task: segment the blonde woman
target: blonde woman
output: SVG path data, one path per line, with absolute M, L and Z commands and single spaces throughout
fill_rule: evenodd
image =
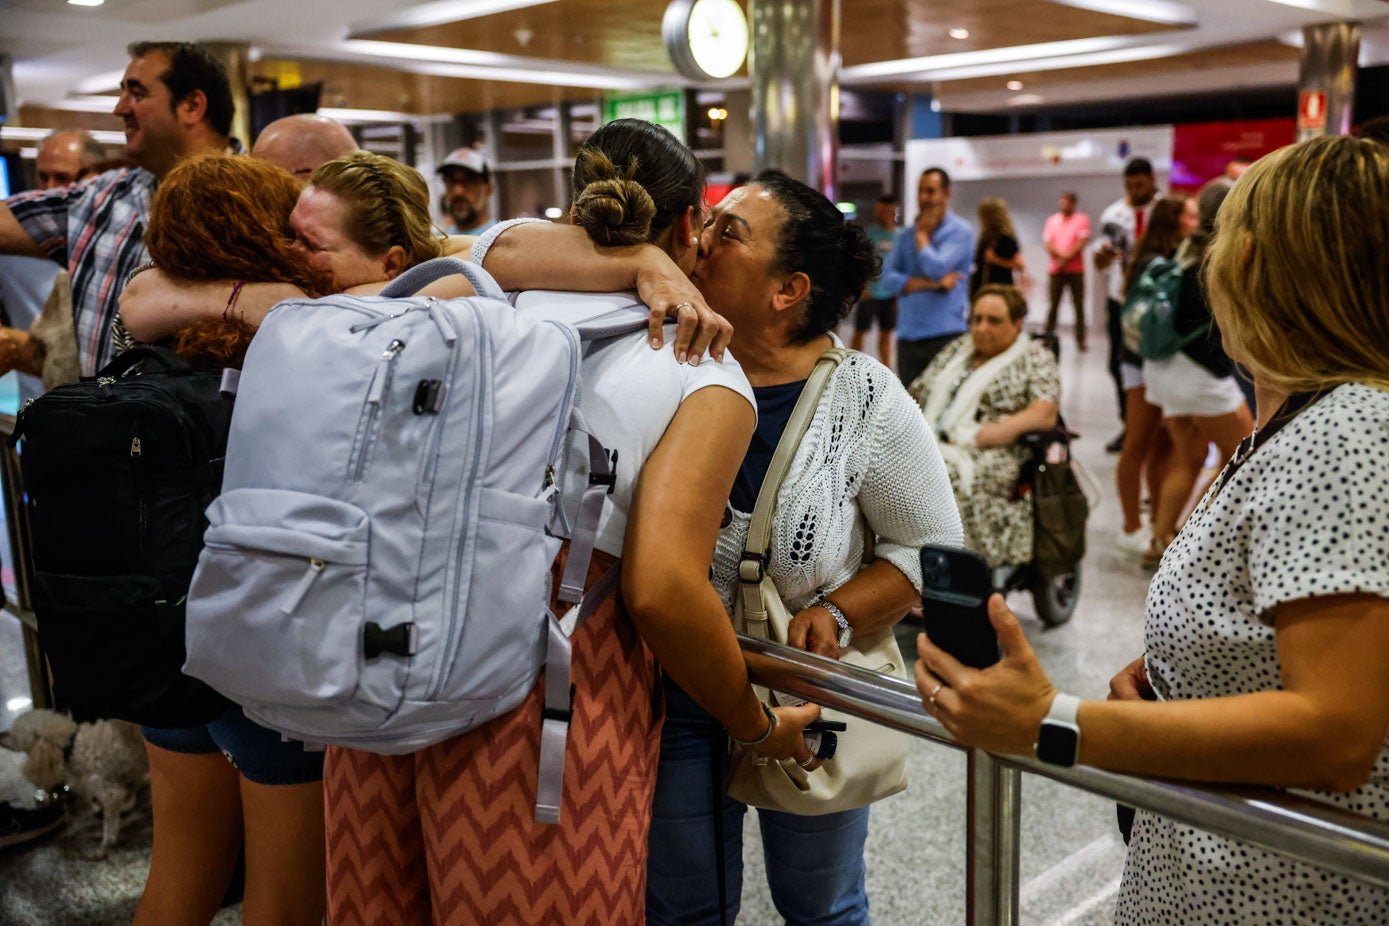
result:
M 1030 284 L 1012 220 L 1005 202 L 997 198 L 986 198 L 978 204 L 979 233 L 975 255 L 974 270 L 969 281 L 969 292 L 971 299 L 981 286 L 988 284 L 1015 285 L 1014 273 L 1018 274 L 1017 285 L 1025 290 Z
M 1206 264 L 1210 301 L 1229 352 L 1252 370 L 1258 397 L 1258 433 L 1245 442 L 1177 536 L 1153 580 L 1147 601 L 1146 652 L 1111 680 L 1109 701 L 1081 700 L 1055 691 L 1000 595 L 990 601 L 990 614 L 1005 649 L 1003 662 L 983 673 L 966 669 L 921 637 L 917 682 L 928 711 L 965 743 L 997 752 L 1031 754 L 1061 764 L 1076 762 L 1145 775 L 1302 788 L 1309 798 L 1389 821 L 1389 561 L 1383 554 L 1389 524 L 1389 275 L 1389 150 L 1361 139 L 1329 135 L 1283 149 L 1256 162 L 1227 196 Z M 1139 810 L 1116 913 L 1119 924 L 1384 923 L 1389 891 L 1332 875 Z M 1050 736 L 1059 721 L 1079 728 L 1075 741 Z

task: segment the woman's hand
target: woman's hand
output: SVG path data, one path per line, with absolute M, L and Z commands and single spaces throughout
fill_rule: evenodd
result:
M 984 449 L 1011 443 L 1007 427 L 999 427 L 1004 422 L 995 422 L 980 426 L 975 434 L 974 445 L 976 449 Z
M 837 660 L 840 655 L 840 648 L 838 644 L 838 626 L 833 616 L 825 609 L 816 605 L 799 611 L 792 619 L 788 627 L 787 644 L 792 647 Z
M 1042 719 L 1046 716 L 1056 692 L 1041 667 L 1021 628 L 1000 593 L 989 598 L 989 618 L 997 634 L 1004 655 L 998 663 L 982 671 L 968 668 L 932 644 L 925 634 L 918 635 L 917 648 L 921 658 L 915 669 L 916 682 L 927 712 L 940 721 L 959 742 L 993 752 L 1032 755 Z
M 1128 665 L 1110 680 L 1110 690 L 1107 700 L 1155 700 L 1155 694 L 1152 688 L 1147 674 L 1145 657 L 1141 656 Z
M 651 308 L 649 336 L 653 348 L 659 349 L 663 342 L 663 325 L 668 317 L 678 322 L 674 347 L 677 360 L 697 365 L 701 356 L 707 351 L 712 359 L 721 362 L 733 332 L 732 324 L 713 311 L 695 286 L 673 261 L 658 248 L 645 248 L 636 278 L 638 297 Z
M 822 761 L 814 757 L 804 739 L 804 728 L 821 717 L 821 709 L 819 705 L 809 703 L 799 706 L 778 707 L 773 709 L 778 718 L 777 727 L 769 739 L 755 746 L 745 747 L 751 751 L 779 760 L 791 759 L 808 772 L 818 768 Z

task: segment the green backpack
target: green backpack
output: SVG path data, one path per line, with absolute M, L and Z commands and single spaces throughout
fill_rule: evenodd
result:
M 1176 330 L 1175 323 L 1184 270 L 1176 260 L 1156 257 L 1128 290 L 1122 310 L 1121 319 L 1124 347 L 1146 360 L 1164 360 L 1207 333 L 1205 325 L 1183 335 Z

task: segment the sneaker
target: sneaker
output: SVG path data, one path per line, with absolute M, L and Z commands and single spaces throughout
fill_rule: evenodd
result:
M 0 848 L 5 848 L 39 838 L 58 828 L 63 822 L 63 807 L 55 802 L 33 808 L 27 808 L 11 803 L 0 804 Z
M 1121 552 L 1134 556 L 1141 557 L 1147 552 L 1152 541 L 1152 534 L 1149 526 L 1145 525 L 1132 532 L 1121 531 L 1117 538 L 1115 546 Z

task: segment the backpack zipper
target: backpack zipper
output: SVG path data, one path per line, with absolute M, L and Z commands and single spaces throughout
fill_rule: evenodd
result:
M 430 487 L 431 493 L 433 480 L 437 467 L 439 450 L 447 416 L 447 404 L 445 404 L 431 426 L 426 448 L 420 483 Z M 445 395 L 452 386 L 457 358 L 461 350 L 459 346 L 460 334 L 451 315 L 444 313 L 444 319 L 440 320 L 436 307 L 432 306 L 430 312 L 431 317 L 448 343 L 449 335 L 444 334 L 444 327 L 448 328 L 452 336 L 452 346 L 443 376 Z
M 396 338 L 391 341 L 381 355 L 368 389 L 361 441 L 357 455 L 350 467 L 350 479 L 355 482 L 362 481 L 377 435 L 377 426 L 385 399 L 388 394 L 396 363 L 406 345 L 403 340 Z
M 137 434 L 132 434 L 129 451 L 132 464 L 132 473 L 136 491 L 138 516 L 137 551 L 142 558 L 145 554 L 146 548 L 145 540 L 148 529 L 148 506 L 145 491 L 142 438 Z
M 486 392 L 487 378 L 486 372 L 492 369 L 492 345 L 480 310 L 471 301 L 468 305 L 474 317 L 477 334 L 477 359 L 469 365 L 473 374 L 473 399 L 475 411 L 487 407 L 491 398 Z M 468 469 L 460 485 L 463 507 L 462 519 L 456 523 L 463 525 L 466 533 L 471 523 L 473 501 L 476 493 L 472 491 L 482 461 L 485 415 L 473 414 L 474 434 L 470 449 Z M 433 667 L 427 700 L 436 699 L 446 680 L 465 620 L 456 619 L 447 622 L 448 634 Z M 472 536 L 470 531 L 468 536 L 460 537 L 457 543 L 457 556 L 453 573 L 455 597 L 462 586 L 464 552 L 473 550 Z M 446 602 L 445 609 L 450 611 L 455 604 Z M 457 604 L 460 608 L 465 602 Z
M 285 603 L 281 608 L 281 612 L 287 616 L 293 616 L 317 579 L 322 573 L 326 566 L 326 561 L 316 558 L 310 558 L 308 568 L 294 588 Z

